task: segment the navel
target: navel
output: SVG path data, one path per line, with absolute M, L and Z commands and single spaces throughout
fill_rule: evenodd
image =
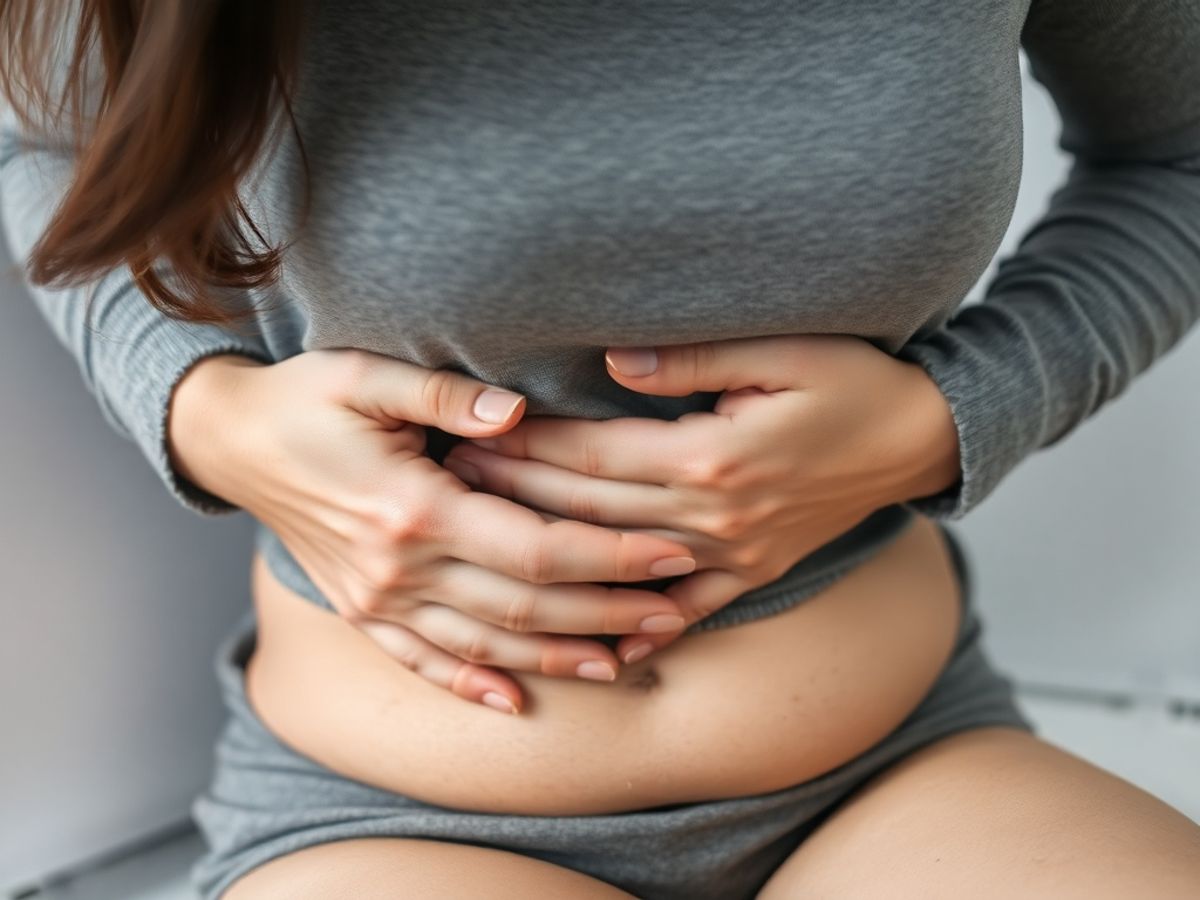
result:
M 660 684 L 660 678 L 655 668 L 647 666 L 629 681 L 629 687 L 633 689 L 638 689 L 644 692 L 648 692 Z

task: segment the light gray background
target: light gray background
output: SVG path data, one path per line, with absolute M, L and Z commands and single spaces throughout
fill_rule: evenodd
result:
M 249 518 L 244 515 L 207 522 L 175 506 L 139 454 L 105 425 L 71 358 L 59 347 L 12 276 L 0 279 L 0 596 L 5 623 L 0 632 L 0 890 L 104 857 L 186 819 L 187 804 L 205 781 L 221 713 L 210 663 L 213 644 L 248 603 Z M 1200 332 L 1198 328 L 1119 398 L 1056 447 L 1025 460 L 990 498 L 959 525 L 977 570 L 988 643 L 997 662 L 1018 680 L 1024 700 L 1049 737 L 1130 778 L 1200 819 L 1200 548 Z M 1026 79 L 1025 178 L 1002 256 L 1043 208 L 1049 191 L 1065 173 L 1066 159 L 1057 150 L 1058 119 L 1040 87 Z M 154 878 L 168 878 L 170 897 L 183 896 L 182 861 L 195 851 L 194 835 L 183 851 L 156 865 Z M 135 896 L 126 874 L 118 887 L 65 889 L 63 896 Z M 968 298 L 978 300 L 994 264 Z

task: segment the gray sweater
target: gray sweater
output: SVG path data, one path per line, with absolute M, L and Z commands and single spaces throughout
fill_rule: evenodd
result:
M 963 478 L 944 493 L 886 507 L 801 560 L 779 580 L 753 590 L 689 630 L 717 628 L 763 616 L 798 603 L 878 551 L 920 513 L 944 522 L 967 515 L 1027 456 L 1062 439 L 1180 340 L 1200 315 L 1200 9 L 1195 0 L 862 0 L 808 0 L 804 3 L 546 0 L 357 0 L 322 4 L 305 54 L 297 109 L 313 173 L 312 219 L 296 231 L 301 169 L 291 141 L 263 160 L 245 198 L 273 239 L 294 238 L 278 288 L 244 301 L 277 304 L 243 331 L 185 324 L 155 312 L 120 269 L 84 289 L 31 290 L 36 304 L 75 359 L 110 424 L 137 444 L 181 505 L 208 516 L 235 508 L 181 480 L 167 462 L 163 425 L 170 391 L 184 371 L 204 355 L 235 350 L 270 363 L 313 348 L 361 347 L 433 367 L 451 367 L 527 395 L 529 415 L 672 417 L 713 406 L 717 393 L 655 398 L 624 389 L 605 373 L 604 348 L 789 333 L 849 333 L 925 367 L 949 401 L 960 438 Z M 995 254 L 1010 221 L 1023 163 L 1020 45 L 1063 116 L 1060 146 L 1074 155 L 1071 173 L 976 304 L 962 301 Z M 70 174 L 69 161 L 50 146 L 24 145 L 8 118 L 0 158 L 4 221 L 17 259 L 26 256 Z M 258 542 L 279 578 L 314 602 L 330 606 L 276 536 L 260 525 Z M 440 460 L 455 438 L 431 429 L 429 454 Z M 97 290 L 92 327 L 83 323 L 83 290 Z

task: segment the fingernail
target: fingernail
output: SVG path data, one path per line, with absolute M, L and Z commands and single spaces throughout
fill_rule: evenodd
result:
M 643 619 L 639 625 L 639 630 L 654 633 L 674 631 L 684 627 L 685 621 L 682 616 L 675 614 L 656 614 Z
M 521 394 L 500 390 L 490 389 L 485 391 L 477 398 L 474 408 L 474 413 L 477 418 L 490 424 L 497 424 L 505 422 L 523 398 Z
M 687 574 L 695 570 L 697 564 L 693 558 L 684 556 L 676 556 L 657 560 L 650 564 L 648 570 L 650 574 L 658 576 L 670 576 Z
M 653 645 L 649 643 L 642 643 L 636 645 L 627 652 L 624 657 L 624 662 L 628 664 L 632 664 L 645 657 L 652 651 Z
M 597 660 L 589 660 L 579 664 L 576 669 L 576 674 L 586 679 L 606 681 L 613 681 L 616 677 L 616 672 L 608 663 Z
M 488 691 L 483 695 L 482 700 L 484 703 L 494 708 L 507 713 L 516 714 L 516 707 L 504 696 L 496 692 Z
M 606 353 L 606 361 L 620 374 L 632 376 L 643 376 L 653 373 L 657 368 L 657 352 L 652 348 L 610 348 Z

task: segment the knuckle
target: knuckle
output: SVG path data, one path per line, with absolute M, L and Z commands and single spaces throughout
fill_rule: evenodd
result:
M 708 487 L 711 483 L 711 470 L 706 459 L 696 455 L 690 455 L 678 460 L 679 470 L 681 481 L 689 487 Z
M 534 584 L 547 584 L 551 578 L 553 573 L 553 563 L 551 555 L 546 549 L 542 543 L 535 541 L 529 544 L 521 555 L 519 569 L 521 578 L 525 581 Z
M 773 492 L 764 496 L 760 496 L 748 505 L 755 519 L 761 523 L 770 523 L 794 505 L 795 501 L 779 492 Z
M 600 524 L 599 510 L 592 496 L 583 491 L 573 492 L 568 496 L 566 504 L 567 514 L 569 518 L 591 524 Z
M 594 437 L 585 437 L 581 450 L 584 474 L 593 477 L 601 477 L 603 463 L 601 451 Z
M 447 369 L 431 369 L 427 373 L 421 387 L 420 406 L 433 418 L 440 419 L 450 413 L 453 408 L 453 403 L 459 379 L 455 373 Z
M 532 630 L 536 602 L 532 592 L 524 591 L 511 596 L 504 612 L 503 625 L 509 631 L 525 633 Z
M 474 663 L 487 663 L 492 656 L 491 646 L 486 633 L 480 631 L 468 636 L 464 640 L 460 640 L 455 649 L 455 655 L 466 661 Z
M 730 554 L 731 560 L 738 566 L 745 569 L 757 569 L 766 562 L 766 553 L 765 548 L 758 544 L 747 544 L 736 547 Z
M 415 645 L 410 643 L 399 649 L 394 655 L 397 660 L 406 668 L 414 672 L 420 672 L 423 654 L 421 648 Z
M 367 583 L 375 591 L 380 593 L 398 589 L 406 585 L 409 572 L 407 567 L 403 560 L 389 557 L 381 560 L 374 564 L 367 575 Z
M 355 591 L 351 599 L 353 605 L 360 615 L 367 618 L 373 618 L 380 617 L 387 609 L 387 593 L 368 584 L 364 585 Z
M 702 531 L 707 534 L 720 540 L 731 541 L 739 537 L 744 531 L 746 524 L 744 515 L 737 511 L 721 510 L 705 516 Z
M 375 511 L 372 517 L 373 524 L 382 538 L 390 544 L 396 544 L 412 542 L 424 536 L 430 523 L 430 511 L 424 503 L 410 502 L 403 504 L 391 504 Z
M 357 595 L 351 595 L 337 605 L 337 612 L 342 618 L 353 625 L 358 626 L 370 621 L 371 617 L 366 612 L 360 608 Z
M 715 370 L 719 361 L 719 352 L 715 343 L 711 341 L 701 341 L 694 345 L 694 351 L 690 358 L 693 369 L 692 374 L 694 381 L 700 380 L 707 373 Z
M 700 487 L 719 488 L 726 485 L 735 468 L 733 461 L 725 456 L 711 450 L 682 461 L 682 465 L 685 477 L 690 484 Z
M 645 564 L 638 531 L 617 532 L 617 540 L 615 557 L 616 563 L 615 569 L 617 573 L 616 578 L 621 581 L 644 578 L 643 569 Z

